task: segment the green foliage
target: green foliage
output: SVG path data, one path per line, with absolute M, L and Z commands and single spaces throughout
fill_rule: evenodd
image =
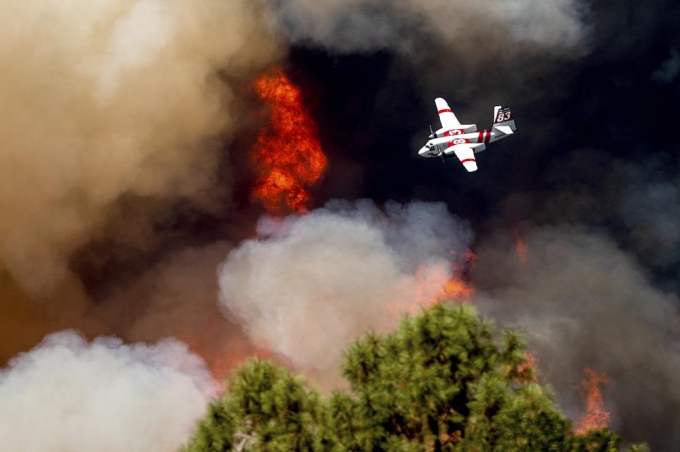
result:
M 619 449 L 620 438 L 607 429 L 591 429 L 584 435 L 577 435 L 573 437 L 571 450 L 581 452 L 617 452 Z
M 468 452 L 499 451 L 613 452 L 618 450 L 619 437 L 607 429 L 591 430 L 585 435 L 573 434 L 569 420 L 559 412 L 547 390 L 535 382 L 534 370 L 528 365 L 522 338 L 514 332 L 505 332 L 499 342 L 493 339 L 491 323 L 480 319 L 473 308 L 466 306 L 450 306 L 442 304 L 425 311 L 419 316 L 404 319 L 396 331 L 386 335 L 368 334 L 354 342 L 346 353 L 342 371 L 350 384 L 351 392 L 336 392 L 325 400 L 288 371 L 268 362 L 254 360 L 235 371 L 228 382 L 228 390 L 222 399 L 213 403 L 185 452 L 258 451 L 462 451 Z M 631 446 L 631 451 L 649 450 L 640 445 Z
M 210 405 L 208 415 L 199 424 L 198 431 L 191 442 L 184 450 L 188 452 L 217 452 L 237 450 L 282 451 L 306 451 L 319 450 L 323 443 L 321 416 L 324 414 L 317 394 L 308 390 L 300 378 L 294 376 L 287 370 L 265 361 L 253 360 L 237 370 L 228 381 L 229 390 L 221 400 L 214 402 Z

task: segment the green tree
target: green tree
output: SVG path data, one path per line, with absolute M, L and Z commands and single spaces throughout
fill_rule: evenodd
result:
M 228 389 L 222 398 L 212 404 L 185 452 L 260 451 L 511 451 L 613 452 L 618 450 L 620 438 L 607 429 L 591 430 L 585 435 L 573 434 L 571 423 L 556 407 L 548 390 L 535 382 L 534 370 L 528 364 L 522 339 L 515 332 L 505 331 L 499 341 L 493 338 L 491 323 L 481 319 L 472 307 L 441 304 L 410 318 L 405 318 L 394 332 L 386 335 L 368 334 L 354 342 L 346 353 L 342 371 L 350 385 L 350 391 L 334 393 L 325 399 L 288 371 L 268 362 L 254 360 L 235 371 L 228 381 Z M 635 445 L 630 450 L 645 450 L 643 445 Z
M 199 424 L 198 430 L 192 441 L 184 450 L 188 452 L 216 452 L 236 450 L 281 451 L 310 451 L 323 449 L 323 419 L 324 411 L 317 393 L 307 389 L 301 378 L 293 376 L 289 371 L 267 361 L 253 360 L 235 371 L 228 381 L 229 390 L 222 399 L 211 404 L 207 415 Z

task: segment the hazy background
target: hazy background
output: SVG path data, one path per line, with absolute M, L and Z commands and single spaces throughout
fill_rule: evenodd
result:
M 0 413 L 27 413 L 3 422 L 15 451 L 46 450 L 42 437 L 73 450 L 90 450 L 91 443 L 74 443 L 73 429 L 110 424 L 111 450 L 174 450 L 230 368 L 250 355 L 270 356 L 306 374 L 322 388 L 338 385 L 334 370 L 344 345 L 363 330 L 389 328 L 402 312 L 438 293 L 468 247 L 478 256 L 465 278 L 478 290 L 472 302 L 501 325 L 522 328 L 537 356 L 540 379 L 553 385 L 561 407 L 575 419 L 583 412 L 581 381 L 585 365 L 609 374 L 612 382 L 604 388 L 605 408 L 612 412 L 611 426 L 633 441 L 648 441 L 656 451 L 678 448 L 678 295 L 680 291 L 680 155 L 674 129 L 679 90 L 680 10 L 674 1 L 632 2 L 557 0 L 347 2 L 204 0 L 157 0 L 33 2 L 2 0 L 0 100 L 5 107 L 0 129 L 0 362 Z M 279 64 L 302 91 L 330 164 L 306 217 L 270 218 L 249 198 L 255 176 L 249 152 L 268 116 L 249 88 L 257 76 Z M 432 98 L 444 96 L 462 121 L 488 127 L 494 105 L 512 105 L 519 133 L 479 155 L 479 171 L 470 175 L 456 164 L 417 158 L 416 151 L 438 120 Z M 61 404 L 72 413 L 26 442 L 23 421 L 38 425 Z M 158 412 L 157 422 L 175 427 L 178 436 L 157 441 L 155 426 L 139 430 L 141 409 Z M 174 417 L 166 411 L 165 398 L 188 408 Z M 64 382 L 58 400 L 44 404 L 57 379 Z M 526 255 L 517 252 L 517 240 L 523 240 Z

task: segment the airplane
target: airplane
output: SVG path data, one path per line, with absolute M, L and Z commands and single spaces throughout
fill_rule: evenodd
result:
M 494 107 L 494 121 L 492 128 L 477 132 L 477 126 L 473 124 L 465 125 L 460 123 L 446 101 L 439 97 L 435 101 L 442 127 L 434 133 L 430 125 L 430 140 L 417 152 L 420 156 L 428 158 L 441 157 L 444 162 L 446 158 L 457 157 L 468 172 L 473 172 L 478 170 L 475 154 L 485 150 L 487 144 L 494 142 L 512 135 L 516 129 L 514 118 L 510 107 L 504 107 L 498 106 Z

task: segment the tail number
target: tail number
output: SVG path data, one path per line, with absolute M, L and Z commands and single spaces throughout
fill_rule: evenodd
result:
M 506 112 L 500 111 L 496 119 L 496 122 L 501 122 L 506 121 L 511 119 L 512 115 L 510 111 L 504 111 Z

